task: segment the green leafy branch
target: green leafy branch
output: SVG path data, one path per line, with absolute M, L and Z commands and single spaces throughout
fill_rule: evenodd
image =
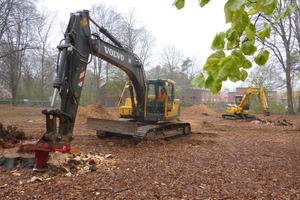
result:
M 220 91 L 222 87 L 222 83 L 228 79 L 233 82 L 241 81 L 245 81 L 248 75 L 246 69 L 252 68 L 251 57 L 257 65 L 261 66 L 265 65 L 269 57 L 269 52 L 264 49 L 259 51 L 257 50 L 256 37 L 258 37 L 261 43 L 270 37 L 271 27 L 270 23 L 266 22 L 261 30 L 258 30 L 256 26 L 249 20 L 255 15 L 259 16 L 261 13 L 265 16 L 273 14 L 277 4 L 277 0 L 256 0 L 252 1 L 244 0 L 229 0 L 225 3 L 224 10 L 226 23 L 230 23 L 231 27 L 227 30 L 216 34 L 211 45 L 211 48 L 214 52 L 207 59 L 202 71 L 204 72 L 197 75 L 193 81 L 194 86 L 209 88 L 214 94 Z M 185 0 L 175 0 L 174 4 L 178 10 L 184 7 Z M 200 0 L 199 3 L 200 7 L 204 7 L 211 0 Z

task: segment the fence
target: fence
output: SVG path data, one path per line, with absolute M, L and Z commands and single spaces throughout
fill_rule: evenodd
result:
M 48 101 L 32 100 L 27 99 L 23 99 L 21 100 L 17 100 L 15 101 L 16 105 L 29 106 L 46 106 L 44 107 L 50 106 L 50 102 Z M 12 100 L 0 100 L 0 104 L 3 105 L 11 105 L 13 104 Z
M 22 99 L 20 100 L 16 100 L 16 104 L 18 105 L 27 106 L 35 106 L 50 107 L 50 103 L 52 102 L 46 101 L 36 100 Z M 210 107 L 210 108 L 219 113 L 224 113 L 226 110 L 226 104 L 228 104 L 224 102 L 220 102 L 218 103 L 211 103 L 206 105 Z M 282 105 L 278 105 L 274 103 L 269 105 L 270 107 L 269 111 L 270 111 L 271 114 L 285 114 L 286 110 L 284 106 Z M 262 113 L 262 110 L 261 105 L 258 105 L 252 104 L 250 110 L 250 112 L 254 114 L 258 114 Z M 0 105 L 12 105 L 12 100 L 0 100 Z M 84 106 L 86 105 L 83 101 L 80 105 Z M 193 105 L 186 106 L 188 105 L 182 105 L 182 107 L 188 107 Z M 59 104 L 59 102 L 57 102 L 57 107 Z M 110 106 L 105 105 L 108 107 Z M 114 105 L 113 108 L 115 105 L 114 103 Z

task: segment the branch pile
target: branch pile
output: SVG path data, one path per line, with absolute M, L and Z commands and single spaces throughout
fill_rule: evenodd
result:
M 268 119 L 261 119 L 257 118 L 251 123 L 263 123 L 268 125 L 277 126 L 293 126 L 293 124 L 289 122 L 285 119 L 274 121 L 272 121 Z

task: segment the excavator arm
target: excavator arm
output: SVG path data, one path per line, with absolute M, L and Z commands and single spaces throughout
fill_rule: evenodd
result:
M 64 43 L 58 46 L 60 53 L 57 70 L 57 75 L 53 85 L 54 89 L 54 92 L 50 110 L 44 110 L 43 112 L 47 117 L 47 130 L 42 139 L 47 142 L 50 146 L 55 147 L 69 144 L 73 137 L 73 131 L 78 105 L 79 103 L 86 70 L 91 55 L 98 57 L 114 65 L 124 71 L 129 77 L 136 93 L 137 107 L 134 107 L 134 117 L 138 118 L 144 116 L 143 110 L 145 101 L 144 96 L 146 88 L 146 83 L 143 65 L 141 63 L 137 56 L 123 47 L 107 30 L 100 26 L 90 19 L 88 11 L 85 10 L 71 14 L 70 20 L 65 34 Z M 90 28 L 90 21 L 99 28 L 99 31 L 107 36 L 113 44 L 107 42 L 101 39 L 98 34 L 92 34 Z M 61 109 L 53 109 L 55 106 L 55 102 L 58 95 L 59 94 L 61 98 Z M 57 117 L 59 120 L 59 126 L 57 132 L 56 121 Z
M 88 16 L 88 13 L 83 13 L 79 14 L 72 14 L 64 36 L 64 38 L 58 46 L 59 53 L 57 65 L 57 75 L 53 83 L 54 91 L 50 109 L 43 110 L 42 113 L 46 115 L 46 131 L 41 139 L 40 143 L 47 143 L 50 148 L 56 148 L 70 143 L 73 138 L 73 131 L 78 105 L 79 103 L 87 65 L 88 64 L 91 50 L 90 44 L 90 35 L 91 35 L 87 20 Z M 61 101 L 60 109 L 55 109 L 55 102 L 59 94 Z M 57 128 L 57 121 L 59 122 L 59 126 Z
M 260 88 L 260 90 L 258 94 L 259 98 L 261 102 L 262 107 L 263 107 L 264 114 L 267 116 L 271 115 L 270 114 L 268 110 L 269 110 L 268 104 L 267 103 L 267 99 L 263 88 Z
M 136 93 L 137 104 L 137 108 L 134 107 L 135 106 L 133 103 L 134 111 L 134 117 L 140 118 L 144 116 L 143 110 L 144 106 L 145 99 L 144 95 L 146 90 L 146 84 L 145 75 L 144 69 L 138 57 L 124 49 L 122 49 L 104 41 L 99 38 L 91 40 L 92 50 L 92 54 L 110 63 L 124 71 L 128 76 L 133 86 Z

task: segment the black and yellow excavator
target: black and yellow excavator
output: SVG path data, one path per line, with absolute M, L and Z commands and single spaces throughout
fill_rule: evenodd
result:
M 257 94 L 262 106 L 264 114 L 264 116 L 269 116 L 270 114 L 268 110 L 269 108 L 267 102 L 267 100 L 263 87 L 259 88 L 249 87 L 245 89 L 244 95 L 239 95 L 235 96 L 235 104 L 227 104 L 226 110 L 226 114 L 222 114 L 222 118 L 227 119 L 254 119 L 255 117 L 254 115 L 250 115 L 249 113 L 250 105 L 249 99 L 252 94 Z
M 192 131 L 189 123 L 178 120 L 180 103 L 176 97 L 176 87 L 175 82 L 169 79 L 153 79 L 147 80 L 145 75 L 144 68 L 138 56 L 124 46 L 110 33 L 104 28 L 96 23 L 90 16 L 88 10 L 83 10 L 75 13 L 71 13 L 68 25 L 64 35 L 64 38 L 58 46 L 59 53 L 57 65 L 57 75 L 53 83 L 54 92 L 50 108 L 42 111 L 46 118 L 46 131 L 38 142 L 38 146 L 35 151 L 36 160 L 34 169 L 41 172 L 45 167 L 50 152 L 55 150 L 65 152 L 70 151 L 70 144 L 74 137 L 73 132 L 78 106 L 80 101 L 81 93 L 87 68 L 92 56 L 100 58 L 124 71 L 128 76 L 129 80 L 125 87 L 130 93 L 130 97 L 126 99 L 124 105 L 120 104 L 118 109 L 119 115 L 122 120 L 104 120 L 92 118 L 87 118 L 87 124 L 88 128 L 95 129 L 98 136 L 106 136 L 109 134 L 119 134 L 131 136 L 135 142 L 145 139 L 153 140 L 175 136 L 188 134 Z M 158 100 L 159 91 L 163 88 L 167 91 L 164 100 Z M 55 108 L 55 103 L 58 96 L 61 98 L 60 109 Z M 92 34 L 90 26 L 92 23 L 98 31 Z M 107 37 L 107 42 L 100 38 L 100 33 Z

